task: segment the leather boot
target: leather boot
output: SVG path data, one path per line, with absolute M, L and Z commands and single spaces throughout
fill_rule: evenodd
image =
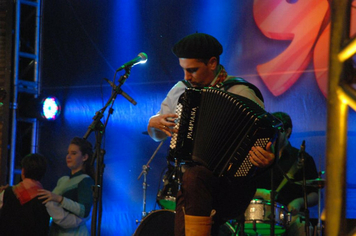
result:
M 216 210 L 212 210 L 210 216 L 200 216 L 186 215 L 184 216 L 185 224 L 185 235 L 188 236 L 210 236 L 211 234 L 211 229 L 213 222 L 212 218 L 215 214 Z

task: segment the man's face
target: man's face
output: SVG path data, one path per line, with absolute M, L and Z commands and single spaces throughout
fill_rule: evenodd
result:
M 283 130 L 284 131 L 279 133 L 279 149 L 281 149 L 287 146 L 289 141 L 288 141 L 292 130 L 290 129 L 292 128 L 287 128 L 289 129 Z
M 208 86 L 212 82 L 216 75 L 215 70 L 217 66 L 217 59 L 214 57 L 212 57 L 207 64 L 196 59 L 179 58 L 179 63 L 182 68 L 184 72 L 184 79 L 190 83 L 193 87 L 203 87 Z

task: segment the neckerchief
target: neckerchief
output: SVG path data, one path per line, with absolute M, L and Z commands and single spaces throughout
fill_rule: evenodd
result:
M 218 84 L 226 80 L 227 76 L 228 76 L 226 71 L 222 65 L 220 65 L 220 69 L 221 68 L 217 76 L 213 81 L 211 85 L 208 87 L 214 87 Z
M 16 185 L 12 188 L 16 196 L 19 200 L 21 205 L 25 204 L 26 203 L 36 197 L 37 197 L 37 193 L 38 189 L 42 189 L 43 188 L 40 182 L 33 180 L 34 179 L 25 178 L 23 181 Z

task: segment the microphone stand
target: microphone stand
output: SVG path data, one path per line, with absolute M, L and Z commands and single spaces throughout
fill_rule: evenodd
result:
M 303 182 L 302 186 L 303 190 L 304 206 L 305 220 L 305 228 L 306 236 L 309 236 L 309 212 L 307 199 L 306 184 L 305 166 L 305 154 L 304 156 L 305 148 L 305 141 L 303 140 L 301 147 L 300 157 L 301 159 L 303 175 Z
M 279 133 L 278 133 L 276 141 L 274 153 L 275 155 L 275 162 L 271 168 L 271 190 L 270 194 L 271 204 L 271 215 L 269 216 L 271 221 L 270 222 L 270 235 L 276 235 L 274 234 L 275 230 L 275 201 L 276 195 L 274 183 L 274 173 L 275 169 L 278 164 L 279 156 Z
M 100 235 L 101 220 L 102 212 L 102 197 L 103 175 L 104 170 L 105 166 L 103 159 L 105 154 L 105 150 L 101 149 L 102 139 L 104 135 L 107 124 L 110 116 L 113 112 L 112 107 L 116 98 L 118 94 L 120 94 L 130 101 L 133 105 L 137 104 L 129 95 L 122 91 L 121 87 L 129 76 L 131 67 L 125 67 L 125 74 L 120 77 L 118 86 L 110 82 L 110 84 L 113 89 L 111 96 L 107 102 L 104 107 L 97 111 L 93 119 L 94 120 L 83 137 L 83 139 L 87 139 L 92 131 L 96 131 L 96 137 L 94 157 L 92 163 L 93 166 L 96 158 L 97 162 L 95 174 L 95 184 L 93 187 L 93 207 L 91 227 L 91 236 Z M 111 105 L 110 110 L 109 108 L 108 116 L 105 122 L 105 126 L 101 121 L 108 106 Z M 116 76 L 117 70 L 115 74 Z
M 143 185 L 143 204 L 142 219 L 147 216 L 146 207 L 146 200 L 147 182 L 147 176 L 149 168 L 149 165 L 155 156 L 162 145 L 164 141 L 164 140 L 160 142 L 159 146 L 158 146 L 153 154 L 145 166 L 144 164 L 142 168 L 143 169 L 138 178 L 138 180 L 140 179 L 142 175 L 144 176 Z

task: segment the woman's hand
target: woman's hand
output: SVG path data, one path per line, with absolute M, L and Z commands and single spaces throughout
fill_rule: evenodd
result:
M 46 199 L 43 202 L 43 204 L 48 203 L 46 202 L 52 201 L 56 202 L 61 203 L 63 199 L 63 196 L 55 194 L 50 191 L 43 189 L 39 189 L 38 192 L 37 196 L 39 196 L 38 199 Z

